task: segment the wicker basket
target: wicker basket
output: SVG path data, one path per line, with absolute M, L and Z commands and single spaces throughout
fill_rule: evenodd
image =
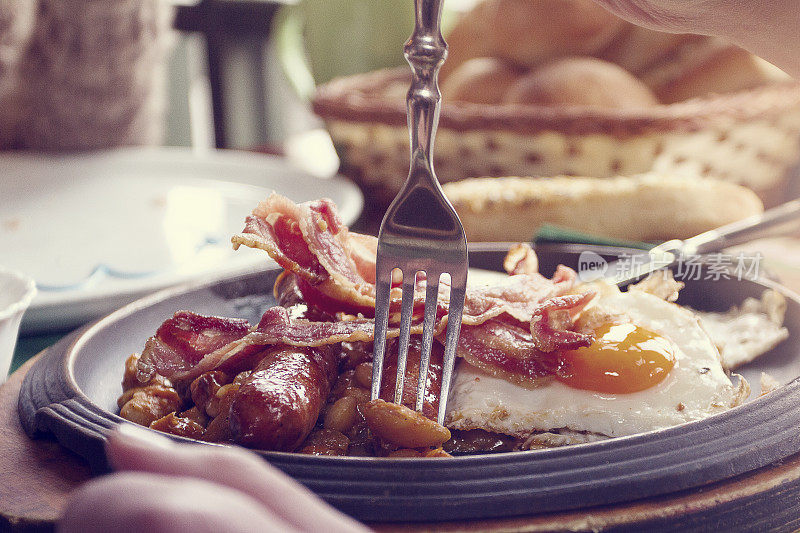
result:
M 775 204 L 783 190 L 790 169 L 800 157 L 800 83 L 782 83 L 736 93 L 712 96 L 641 110 L 598 109 L 525 105 L 483 105 L 445 101 L 436 140 L 435 167 L 441 182 L 481 176 L 539 176 L 570 175 L 600 177 L 637 174 L 653 170 L 668 175 L 701 176 L 743 184 L 757 192 L 767 204 Z M 313 104 L 315 112 L 324 119 L 343 162 L 343 172 L 355 179 L 378 201 L 395 196 L 408 172 L 408 135 L 403 85 L 411 80 L 407 67 L 336 79 L 318 88 Z

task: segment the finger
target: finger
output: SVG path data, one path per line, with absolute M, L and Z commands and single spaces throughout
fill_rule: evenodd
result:
M 133 470 L 179 476 L 188 476 L 215 482 L 240 491 L 253 497 L 287 522 L 304 531 L 357 532 L 369 531 L 364 526 L 329 506 L 310 491 L 254 454 L 243 449 L 234 447 L 179 444 L 148 430 L 124 423 L 110 435 L 106 450 L 111 465 L 118 470 Z
M 150 533 L 197 532 L 254 533 L 265 531 L 272 532 L 295 532 L 299 530 L 271 514 L 250 496 L 234 490 L 199 479 L 132 472 L 110 474 L 89 482 L 72 494 L 58 526 L 59 533 L 109 533 L 139 531 Z

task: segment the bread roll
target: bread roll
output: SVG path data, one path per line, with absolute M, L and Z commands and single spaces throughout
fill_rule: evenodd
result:
M 675 60 L 672 65 L 655 69 L 644 76 L 644 80 L 654 91 L 661 102 L 667 104 L 715 93 L 726 93 L 749 89 L 772 82 L 789 79 L 788 75 L 770 63 L 738 47 L 712 41 L 704 47 L 704 52 L 691 54 L 682 61 Z
M 485 0 L 469 11 L 463 14 L 455 25 L 445 37 L 448 47 L 448 55 L 440 70 L 440 80 L 445 81 L 453 71 L 466 61 L 473 58 L 491 56 L 489 39 L 486 35 L 492 30 L 480 22 L 480 13 L 486 10 L 489 5 L 489 1 Z
M 545 178 L 474 178 L 446 184 L 444 190 L 459 214 L 468 238 L 473 241 L 529 241 L 543 224 L 553 224 L 599 236 L 640 241 L 654 241 L 689 237 L 763 211 L 763 205 L 756 195 L 747 188 L 726 182 L 688 177 L 678 177 L 651 174 L 624 178 L 581 178 L 567 177 Z
M 697 38 L 706 39 L 709 38 L 685 34 L 676 34 L 661 32 L 637 26 L 629 25 L 599 57 L 618 65 L 635 75 L 639 75 L 651 67 L 673 54 L 677 48 L 687 41 Z
M 657 99 L 645 84 L 619 66 L 599 59 L 587 57 L 572 57 L 556 60 L 531 72 L 517 81 L 508 91 L 502 100 L 506 103 L 552 105 L 583 105 L 610 108 L 639 108 L 652 106 L 658 103 Z
M 483 57 L 471 59 L 465 62 L 450 74 L 446 80 L 442 82 L 441 89 L 443 97 L 449 101 L 459 101 L 483 104 L 495 104 L 500 103 L 508 89 L 524 74 L 523 70 L 499 59 Z
M 451 71 L 469 58 L 488 56 L 504 59 L 523 67 L 531 67 L 553 58 L 568 55 L 593 55 L 603 50 L 627 24 L 591 0 L 485 0 L 461 18 L 447 38 L 450 49 L 450 57 L 443 67 L 443 78 L 447 77 Z

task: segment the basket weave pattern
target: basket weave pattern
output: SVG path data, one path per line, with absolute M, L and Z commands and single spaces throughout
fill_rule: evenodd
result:
M 800 155 L 800 90 L 795 86 L 773 87 L 659 107 L 642 115 L 577 113 L 573 110 L 535 108 L 492 110 L 487 106 L 444 106 L 436 141 L 435 167 L 441 182 L 481 176 L 542 176 L 565 175 L 607 177 L 655 171 L 668 175 L 699 176 L 743 184 L 758 192 L 770 190 L 781 183 Z M 385 87 L 386 71 L 338 80 L 319 91 L 314 107 L 326 123 L 343 161 L 343 170 L 379 197 L 392 198 L 404 181 L 408 170 L 408 136 L 403 105 L 398 102 L 387 102 L 373 87 Z

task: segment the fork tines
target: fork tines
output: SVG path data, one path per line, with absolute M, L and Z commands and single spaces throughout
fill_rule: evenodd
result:
M 430 268 L 418 270 L 426 275 L 426 291 L 422 340 L 415 410 L 422 411 L 425 395 L 436 320 L 439 292 L 440 276 L 445 273 L 450 275 L 449 311 L 444 354 L 439 406 L 437 420 L 441 425 L 444 420 L 448 393 L 455 361 L 457 341 L 459 337 L 466 285 L 466 263 L 459 263 L 446 272 Z M 394 399 L 394 403 L 402 403 L 414 306 L 417 271 L 416 266 L 395 264 L 382 260 L 379 253 L 376 271 L 376 306 L 372 388 L 371 399 L 379 397 L 381 383 L 390 308 L 391 282 L 394 269 L 399 268 L 403 274 L 400 327 Z

